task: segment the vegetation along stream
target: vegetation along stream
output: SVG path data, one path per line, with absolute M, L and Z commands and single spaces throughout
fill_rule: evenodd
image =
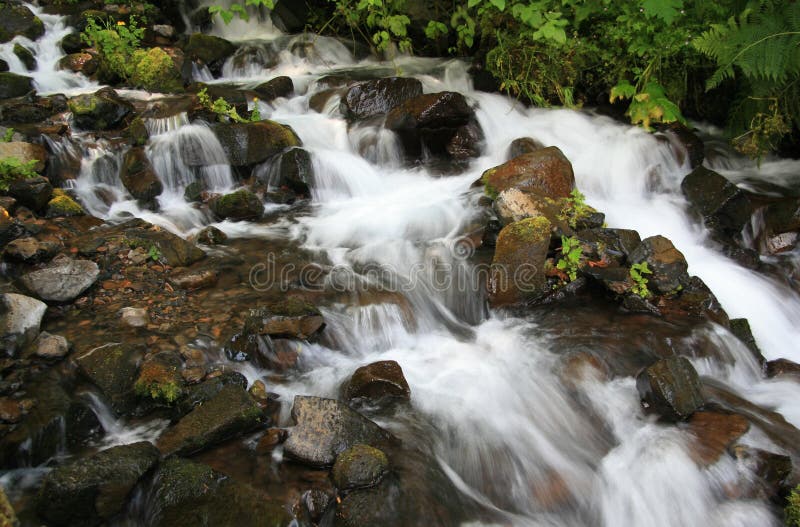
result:
M 800 526 L 800 163 L 798 155 L 800 5 L 796 2 L 657 0 L 474 0 L 432 4 L 415 0 L 222 1 L 7 0 L 0 3 L 0 412 L 0 526 L 546 526 L 667 527 Z

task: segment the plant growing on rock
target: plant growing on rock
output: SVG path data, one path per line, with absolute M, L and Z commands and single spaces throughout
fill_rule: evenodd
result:
M 560 249 L 561 257 L 556 264 L 556 268 L 566 274 L 570 282 L 576 280 L 582 254 L 582 249 L 578 238 L 562 236 L 561 239 L 562 244 Z
M 224 98 L 220 97 L 213 101 L 211 99 L 207 92 L 207 88 L 203 88 L 197 93 L 198 101 L 203 107 L 217 115 L 220 120 L 225 120 L 226 118 L 235 122 L 242 123 L 247 121 L 239 115 L 235 107 L 229 104 Z
M 229 24 L 233 19 L 236 16 L 245 21 L 249 21 L 249 15 L 247 11 L 246 6 L 258 7 L 263 6 L 269 9 L 274 9 L 274 4 L 273 0 L 245 0 L 244 5 L 235 3 L 226 9 L 219 5 L 213 5 L 208 8 L 208 11 L 212 16 L 216 14 L 220 16 L 225 24 Z
M 30 178 L 38 175 L 34 168 L 38 162 L 35 159 L 24 163 L 15 157 L 0 158 L 0 191 L 7 191 L 11 183 L 19 179 Z
M 634 283 L 631 291 L 642 298 L 646 298 L 650 297 L 652 293 L 649 290 L 647 285 L 649 281 L 645 276 L 653 273 L 649 268 L 647 262 L 641 262 L 632 264 L 629 272 L 630 276 Z
M 800 527 L 800 484 L 792 490 L 787 499 L 787 504 L 784 511 L 785 513 L 785 523 L 790 527 Z

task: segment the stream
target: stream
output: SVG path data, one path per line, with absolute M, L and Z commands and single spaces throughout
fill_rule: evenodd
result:
M 292 127 L 311 156 L 314 172 L 310 200 L 291 204 L 266 203 L 262 221 L 220 221 L 183 198 L 187 185 L 200 179 L 210 191 L 225 193 L 240 187 L 239 178 L 207 123 L 190 121 L 186 112 L 145 121 L 151 136 L 145 150 L 163 185 L 155 211 L 141 207 L 118 179 L 125 150 L 118 144 L 77 131 L 57 147 L 82 157 L 79 177 L 66 183 L 91 215 L 112 223 L 137 217 L 188 239 L 210 225 L 226 233 L 231 244 L 211 250 L 241 258 L 239 273 L 249 279 L 251 298 L 282 273 L 269 265 L 276 247 L 298 248 L 331 271 L 326 285 L 341 294 L 320 308 L 327 324 L 322 340 L 300 343 L 299 361 L 293 371 L 277 373 L 250 363 L 230 362 L 222 352 L 223 340 L 209 339 L 204 350 L 210 357 L 245 375 L 250 385 L 259 379 L 280 396 L 282 425 L 288 425 L 292 400 L 297 394 L 336 398 L 341 384 L 359 366 L 382 360 L 398 361 L 410 386 L 412 411 L 373 418 L 403 441 L 420 442 L 466 500 L 484 512 L 462 525 L 712 527 L 781 525 L 776 507 L 766 498 L 735 490 L 753 479 L 752 468 L 729 455 L 704 468 L 692 459 L 692 435 L 686 427 L 663 424 L 642 410 L 634 376 L 656 358 L 676 353 L 687 355 L 705 381 L 765 411 L 778 412 L 790 424 L 800 428 L 800 383 L 784 378 L 767 379 L 746 347 L 726 329 L 710 322 L 687 327 L 643 315 L 622 313 L 616 306 L 598 301 L 548 305 L 522 310 L 488 310 L 485 290 L 474 277 L 487 257 L 469 237 L 486 222 L 481 189 L 472 186 L 485 170 L 505 162 L 509 143 L 524 136 L 561 149 L 574 168 L 576 184 L 590 205 L 605 213 L 608 227 L 638 230 L 642 238 L 659 234 L 669 238 L 688 260 L 689 272 L 705 281 L 732 318 L 747 318 L 764 358 L 800 361 L 800 296 L 786 277 L 749 270 L 727 256 L 691 212 L 679 186 L 691 169 L 680 144 L 587 110 L 527 108 L 511 98 L 474 90 L 464 61 L 403 57 L 387 62 L 356 58 L 342 42 L 326 37 L 284 35 L 268 22 L 255 20 L 215 28 L 214 34 L 268 49 L 279 58 L 275 67 L 227 62 L 220 80 L 197 68 L 195 80 L 251 87 L 279 75 L 290 76 L 295 95 L 257 104 L 263 117 Z M 309 108 L 310 98 L 326 89 L 325 76 L 355 72 L 367 78 L 398 74 L 419 78 L 425 92 L 456 91 L 467 96 L 485 136 L 481 155 L 454 172 L 434 164 L 406 165 L 398 138 L 378 124 L 347 125 L 334 95 L 321 113 Z M 76 74 L 54 73 L 65 28 L 62 16 L 41 15 L 48 31 L 37 43 L 16 39 L 35 48 L 40 65 L 32 75 L 40 94 L 95 92 L 99 86 Z M 705 163 L 742 186 L 769 182 L 791 192 L 800 176 L 800 162 L 766 158 L 759 166 L 726 150 Z M 156 438 L 167 425 L 160 419 L 129 422 L 114 417 L 94 393 L 86 394 L 106 433 L 90 450 Z M 247 466 L 247 448 L 231 447 L 202 454 L 202 460 L 248 482 L 258 479 Z M 614 375 L 583 374 L 571 383 L 564 382 L 563 359 L 578 351 L 603 357 L 613 366 Z M 42 468 L 9 470 L 0 480 L 14 497 L 36 488 Z M 794 457 L 797 453 L 753 425 L 738 443 Z M 119 94 L 145 107 L 158 104 L 160 96 L 122 89 Z M 0 52 L 13 71 L 26 72 L 5 43 Z M 229 300 L 219 293 L 204 306 L 208 312 L 222 311 Z M 797 254 L 776 256 L 776 268 L 797 268 Z M 190 150 L 203 159 L 188 166 L 182 154 Z M 143 525 L 132 512 L 121 524 Z M 103 340 L 101 328 L 86 340 Z M 700 127 L 710 142 L 715 131 Z M 281 465 L 279 449 L 270 462 Z

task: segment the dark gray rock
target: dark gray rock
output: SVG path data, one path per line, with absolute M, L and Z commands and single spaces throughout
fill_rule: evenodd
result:
M 264 211 L 264 206 L 259 197 L 251 191 L 243 188 L 231 193 L 215 198 L 208 204 L 216 216 L 223 219 L 246 220 L 256 220 L 262 218 Z
M 269 102 L 279 97 L 287 97 L 293 93 L 294 89 L 293 83 L 290 77 L 284 76 L 279 76 L 260 84 L 253 89 L 265 102 Z
M 72 301 L 94 284 L 99 275 L 99 268 L 95 262 L 88 260 L 76 260 L 65 257 L 55 259 L 46 267 L 28 273 L 22 276 L 20 280 L 24 286 L 42 300 L 56 302 L 67 302 Z
M 9 187 L 8 194 L 15 198 L 19 203 L 35 212 L 44 210 L 51 198 L 53 193 L 53 188 L 48 179 L 41 176 L 36 176 L 29 178 L 24 178 L 14 181 Z
M 385 114 L 402 103 L 422 94 L 422 85 L 420 81 L 414 78 L 390 77 L 391 78 L 378 79 L 361 82 L 349 88 L 342 98 L 340 108 L 343 115 L 349 120 L 359 120 Z
M 385 453 L 378 449 L 367 445 L 358 444 L 346 449 L 337 456 L 331 474 L 334 485 L 340 490 L 349 490 L 357 488 L 365 488 L 377 485 L 388 471 L 389 463 Z
M 109 401 L 114 412 L 119 415 L 129 413 L 137 404 L 134 384 L 138 374 L 138 366 L 143 356 L 143 350 L 131 345 L 114 343 L 94 348 L 75 359 L 80 373 L 87 379 L 99 388 L 103 394 Z
M 44 34 L 44 26 L 42 21 L 37 17 L 33 13 L 29 8 L 23 5 L 16 5 L 10 2 L 4 2 L 0 7 L 0 42 L 7 42 L 19 35 L 24 36 L 31 40 L 35 40 Z
M 346 401 L 352 401 L 358 399 L 365 399 L 371 403 L 378 403 L 385 399 L 410 401 L 410 388 L 397 361 L 387 360 L 372 363 L 358 368 L 343 387 L 343 396 Z
M 658 361 L 641 372 L 637 377 L 637 389 L 645 407 L 646 411 L 656 413 L 666 420 L 679 421 L 687 418 L 705 403 L 698 374 L 689 361 L 683 357 L 670 357 Z
M 704 167 L 700 166 L 685 177 L 681 184 L 682 191 L 692 207 L 704 220 L 706 225 L 712 230 L 723 236 L 734 237 L 738 235 L 744 226 L 748 223 L 753 212 L 753 206 L 747 193 L 729 181 L 723 176 Z
M 131 104 L 121 99 L 112 88 L 104 88 L 92 94 L 85 94 L 70 98 L 67 102 L 69 110 L 73 113 L 75 124 L 78 128 L 85 130 L 110 130 L 122 125 L 125 118 L 133 112 L 133 108 Z
M 680 288 L 687 286 L 690 278 L 687 272 L 688 265 L 682 253 L 676 249 L 670 240 L 662 236 L 656 235 L 645 239 L 629 256 L 630 262 L 635 263 L 647 262 L 649 268 L 653 274 L 648 276 L 649 281 L 648 286 L 652 286 L 656 293 L 663 294 L 673 293 Z
M 14 73 L 8 72 L 2 72 L 0 75 L 0 99 L 6 99 L 23 96 L 34 90 L 32 78 Z
M 130 149 L 126 154 L 120 174 L 120 178 L 123 184 L 133 197 L 142 203 L 149 206 L 153 206 L 155 202 L 155 198 L 163 192 L 163 186 L 147 156 L 144 148 L 140 147 Z
M 231 165 L 237 167 L 248 166 L 263 162 L 287 148 L 301 145 L 300 139 L 290 127 L 268 120 L 248 123 L 217 124 L 212 129 L 223 147 Z

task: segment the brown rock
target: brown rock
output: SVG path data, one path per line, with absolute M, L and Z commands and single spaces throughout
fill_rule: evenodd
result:
M 495 197 L 501 192 L 510 188 L 516 188 L 520 190 L 536 192 L 550 198 L 568 197 L 575 187 L 575 179 L 571 163 L 557 147 L 547 147 L 530 153 L 521 155 L 501 165 L 490 169 L 483 173 L 482 178 L 487 194 L 491 197 Z
M 750 423 L 742 415 L 705 411 L 693 413 L 689 421 L 689 430 L 695 437 L 695 447 L 691 452 L 693 459 L 699 464 L 705 466 L 713 464 L 725 453 L 734 442 L 747 432 Z
M 170 277 L 169 282 L 175 287 L 180 289 L 193 290 L 214 286 L 218 279 L 218 273 L 213 270 L 202 270 L 198 271 L 189 272 Z
M 374 403 L 386 398 L 410 401 L 410 389 L 400 366 L 396 361 L 389 360 L 372 363 L 357 369 L 343 388 L 344 399 L 348 401 L 364 398 Z
M 22 408 L 19 401 L 6 397 L 2 397 L 0 400 L 0 420 L 9 423 L 16 423 L 20 421 L 22 417 Z
M 546 280 L 544 268 L 551 237 L 551 223 L 543 217 L 535 217 L 513 223 L 503 228 L 498 236 L 488 284 L 489 294 L 489 303 L 493 308 L 539 298 L 546 290 Z

